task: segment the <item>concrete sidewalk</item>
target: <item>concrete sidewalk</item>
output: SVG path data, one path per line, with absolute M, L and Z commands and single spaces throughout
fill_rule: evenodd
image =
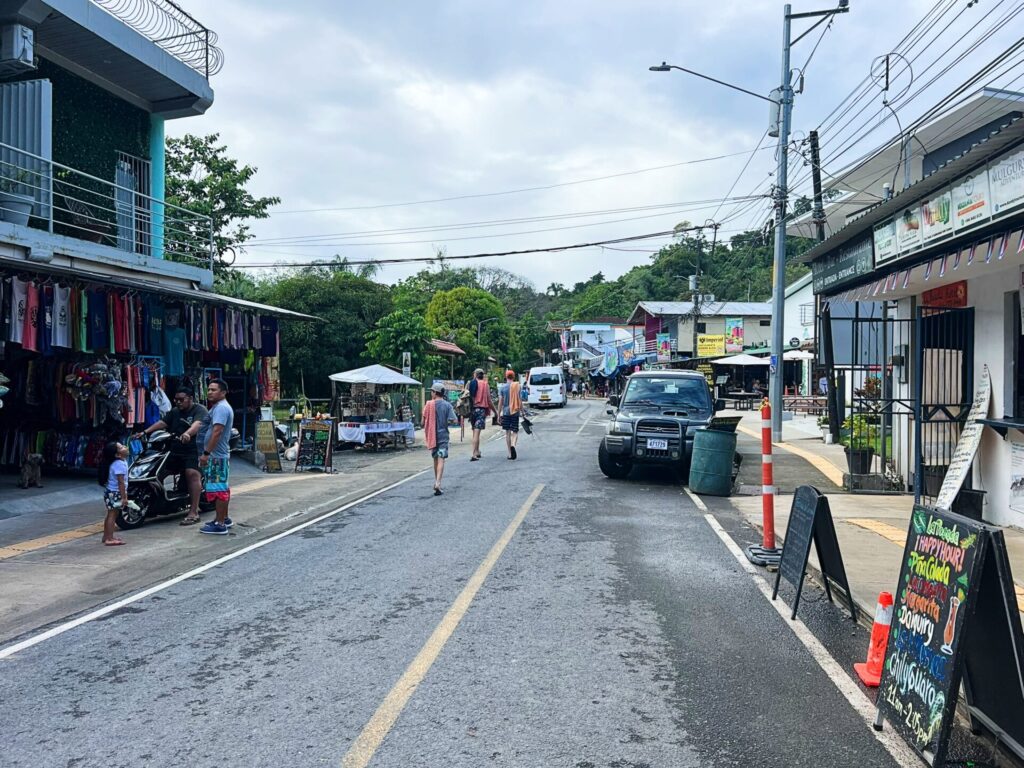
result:
M 783 444 L 775 444 L 773 452 L 774 482 L 780 491 L 775 500 L 775 528 L 780 547 L 787 527 L 793 489 L 804 484 L 813 485 L 828 497 L 848 578 L 854 598 L 865 617 L 873 617 L 878 594 L 884 590 L 895 594 L 913 501 L 913 495 L 850 494 L 842 489 L 842 476 L 846 468 L 846 458 L 842 446 L 824 445 L 814 417 L 799 416 L 783 423 Z M 760 415 L 755 412 L 744 417 L 739 426 L 738 449 L 744 458 L 740 482 L 750 482 L 754 472 L 760 484 Z M 1024 615 L 1024 530 L 1003 527 L 1020 612 Z M 758 530 L 762 530 L 762 497 L 758 495 L 733 495 L 728 501 Z M 811 564 L 818 568 L 812 547 Z

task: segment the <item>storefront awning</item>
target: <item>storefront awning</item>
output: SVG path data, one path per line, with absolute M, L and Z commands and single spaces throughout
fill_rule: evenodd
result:
M 183 301 L 201 303 L 235 308 L 259 314 L 294 320 L 323 322 L 322 318 L 281 308 L 201 290 L 171 285 L 139 277 L 123 275 L 111 275 L 78 269 L 69 269 L 51 266 L 47 264 L 21 261 L 13 263 L 0 259 L 0 270 L 6 270 L 13 273 L 34 272 L 91 284 L 116 287 L 146 292 Z

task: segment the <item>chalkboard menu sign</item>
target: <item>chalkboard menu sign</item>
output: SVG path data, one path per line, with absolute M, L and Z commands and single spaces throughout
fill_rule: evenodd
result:
M 828 600 L 833 602 L 830 580 L 843 590 L 847 598 L 852 618 L 856 621 L 856 611 L 847 578 L 827 498 L 811 485 L 797 487 L 795 492 L 772 596 L 773 601 L 777 596 L 780 583 L 783 577 L 796 588 L 791 619 L 796 617 L 812 541 L 814 542 Z
M 300 421 L 298 450 L 295 471 L 306 470 L 318 470 L 326 472 L 333 471 L 332 463 L 334 424 L 334 420 L 326 419 L 322 420 L 304 419 Z
M 989 539 L 984 525 L 952 513 L 916 506 L 913 511 L 902 563 L 893 618 L 878 695 L 879 719 L 886 718 L 924 759 L 938 767 L 945 764 L 949 732 L 956 706 L 965 650 L 964 634 L 972 620 Z

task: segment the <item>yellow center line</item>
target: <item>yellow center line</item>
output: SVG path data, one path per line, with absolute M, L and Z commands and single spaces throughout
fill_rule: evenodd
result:
M 0 547 L 0 561 L 15 557 L 51 546 L 92 536 L 103 531 L 103 526 L 102 522 L 63 531 L 37 538 L 11 544 Z M 294 476 L 260 478 L 244 485 L 233 491 L 233 496 L 242 495 L 299 479 L 309 479 L 313 477 L 327 477 L 327 475 L 316 475 L 298 474 Z
M 773 446 L 805 459 L 835 485 L 842 488 L 844 479 L 842 470 L 823 457 L 787 443 L 773 443 Z M 742 426 L 737 426 L 737 430 L 760 441 L 762 434 Z
M 417 655 L 385 698 L 343 758 L 341 768 L 364 768 L 370 761 L 419 685 L 425 678 L 431 667 L 467 612 L 475 596 L 544 488 L 543 484 L 536 487 L 479 566 Z

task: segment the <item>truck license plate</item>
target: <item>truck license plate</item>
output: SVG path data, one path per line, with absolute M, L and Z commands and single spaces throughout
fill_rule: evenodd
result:
M 647 439 L 647 448 L 655 450 L 668 450 L 668 439 Z
M 546 401 L 550 400 L 550 396 L 545 394 L 542 394 L 540 398 L 542 401 Z

